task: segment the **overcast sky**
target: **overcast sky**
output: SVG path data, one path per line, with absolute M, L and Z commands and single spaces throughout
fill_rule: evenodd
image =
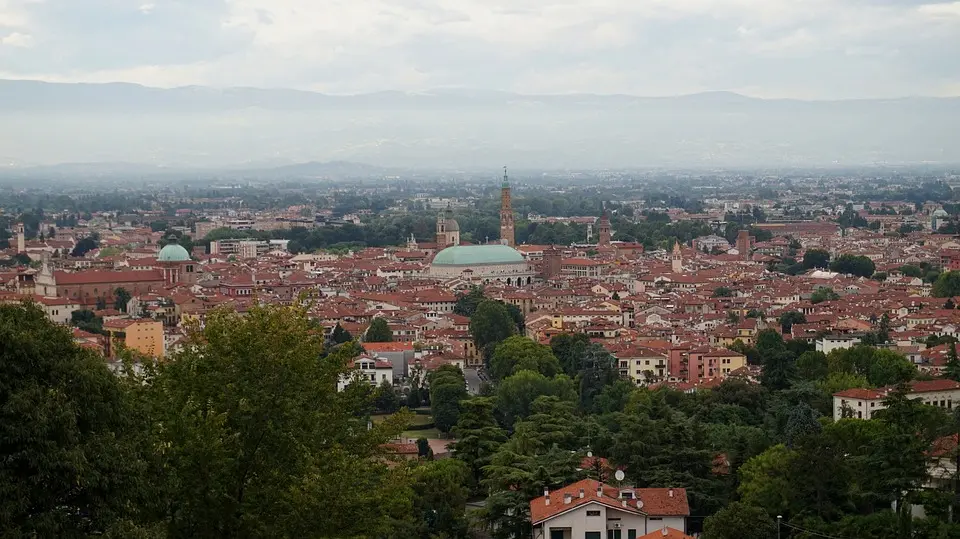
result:
M 729 90 L 762 97 L 839 98 L 921 95 L 960 95 L 960 1 L 899 0 L 0 0 L 0 77 L 57 81 L 124 81 L 164 87 L 186 85 L 282 87 L 341 93 L 457 87 L 536 93 L 625 93 L 639 95 L 671 95 L 706 91 Z

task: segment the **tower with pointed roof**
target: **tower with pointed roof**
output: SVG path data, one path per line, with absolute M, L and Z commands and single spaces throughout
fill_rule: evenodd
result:
M 671 256 L 671 267 L 673 273 L 682 273 L 682 266 L 683 262 L 682 258 L 682 254 L 679 241 L 676 241 Z
M 506 166 L 504 169 L 504 174 L 501 189 L 500 231 L 500 237 L 501 243 L 512 247 L 515 246 L 515 228 L 511 202 L 511 189 L 509 183 Z

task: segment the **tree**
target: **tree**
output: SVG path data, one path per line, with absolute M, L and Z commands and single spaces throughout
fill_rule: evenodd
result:
M 715 298 L 725 298 L 732 297 L 734 294 L 733 290 L 727 287 L 717 287 L 713 292 L 712 297 Z
M 352 341 L 353 339 L 352 335 L 339 324 L 341 323 L 338 322 L 331 333 L 331 340 L 336 344 L 340 344 Z
M 152 406 L 152 435 L 164 450 L 156 455 L 155 474 L 150 478 L 162 492 L 155 512 L 171 537 L 251 537 L 265 534 L 288 536 L 378 536 L 399 534 L 412 509 L 409 480 L 402 471 L 388 469 L 380 446 L 398 435 L 410 417 L 402 413 L 368 427 L 366 413 L 373 405 L 368 384 L 351 384 L 343 391 L 336 391 L 338 380 L 345 375 L 354 351 L 345 346 L 323 356 L 323 336 L 313 328 L 304 306 L 262 306 L 255 304 L 243 315 L 221 309 L 208 314 L 202 333 L 196 333 L 172 360 L 156 365 L 156 373 L 144 380 L 144 397 Z
M 515 322 L 504 304 L 493 300 L 482 300 L 470 320 L 469 329 L 477 349 L 483 352 L 488 362 L 492 355 L 494 346 L 514 334 L 516 329 Z
M 957 347 L 955 342 L 948 345 L 948 359 L 945 368 L 944 374 L 946 378 L 956 381 L 960 381 L 960 359 L 958 359 Z
M 373 393 L 374 408 L 378 413 L 389 414 L 394 413 L 400 409 L 401 405 L 400 399 L 391 383 L 387 379 L 382 382 Z
M 598 396 L 609 386 L 617 381 L 620 377 L 616 358 L 611 354 L 600 344 L 591 343 L 586 349 L 582 359 L 582 367 L 578 374 L 580 402 L 580 409 L 586 412 L 592 409 L 594 405 L 594 399 Z
M 552 338 L 550 342 L 550 346 L 554 354 L 557 358 L 564 373 L 572 377 L 576 376 L 582 368 L 583 364 L 583 360 L 587 347 L 591 344 L 588 336 L 583 333 L 563 333 Z
M 78 538 L 105 534 L 117 529 L 123 521 L 135 517 L 137 509 L 145 505 L 150 496 L 142 433 L 148 425 L 143 409 L 132 396 L 125 381 L 112 373 L 100 357 L 75 345 L 69 331 L 48 321 L 42 310 L 34 305 L 0 305 L 0 440 L 0 537 L 55 537 Z
M 820 249 L 810 249 L 804 253 L 802 264 L 804 269 L 810 269 L 817 268 L 824 269 L 828 267 L 830 262 L 830 254 L 828 251 Z
M 804 314 L 796 310 L 783 313 L 779 318 L 783 334 L 790 333 L 794 324 L 804 324 L 807 322 Z
M 811 304 L 816 304 L 828 301 L 833 301 L 837 300 L 841 297 L 831 288 L 821 287 L 814 291 L 810 298 Z
M 786 345 L 783 338 L 779 333 L 772 329 L 764 329 L 757 333 L 756 340 L 756 349 L 762 362 L 766 362 L 768 358 L 773 357 L 787 351 Z
M 456 439 L 451 449 L 455 458 L 464 462 L 470 469 L 474 485 L 479 485 L 482 475 L 482 468 L 489 464 L 492 457 L 503 443 L 507 440 L 506 434 L 497 424 L 493 414 L 494 402 L 492 398 L 486 397 L 476 397 L 461 401 L 461 410 L 457 424 L 452 431 Z
M 900 273 L 905 276 L 915 278 L 922 278 L 924 274 L 924 270 L 919 267 L 914 265 L 904 265 L 899 268 Z
M 114 306 L 116 310 L 126 313 L 127 311 L 127 305 L 131 298 L 131 294 L 124 288 L 120 287 L 115 290 L 115 301 Z
M 454 309 L 454 313 L 463 316 L 472 317 L 480 303 L 486 299 L 483 288 L 479 286 L 472 286 L 467 294 L 458 294 Z
M 960 271 L 949 271 L 941 273 L 934 283 L 931 292 L 934 297 L 943 298 L 951 298 L 960 295 Z
M 521 370 L 528 370 L 539 372 L 545 376 L 552 377 L 560 371 L 560 366 L 550 347 L 537 343 L 525 337 L 515 335 L 508 338 L 497 345 L 490 360 L 489 372 L 493 379 L 499 381 Z
M 933 440 L 924 436 L 922 429 L 918 428 L 924 415 L 924 404 L 909 398 L 909 389 L 905 384 L 901 384 L 883 400 L 885 408 L 874 413 L 874 418 L 888 427 L 872 440 L 869 462 L 874 468 L 877 479 L 877 486 L 888 498 L 896 502 L 900 537 L 910 537 L 912 518 L 908 501 L 914 491 L 920 488 L 927 476 L 925 454 Z
M 430 374 L 430 402 L 435 425 L 440 432 L 447 433 L 458 423 L 461 401 L 467 398 L 466 383 L 463 373 L 458 366 L 450 365 L 444 365 Z
M 760 379 L 762 385 L 772 390 L 781 390 L 789 388 L 796 375 L 797 370 L 793 356 L 788 352 L 781 352 L 767 357 L 764 361 Z
M 432 450 L 429 444 L 429 439 L 421 437 L 416 440 L 416 444 L 418 449 L 418 457 L 423 459 L 432 460 L 434 455 Z
M 420 463 L 413 470 L 413 514 L 418 529 L 412 536 L 421 539 L 446 538 L 466 538 L 468 530 L 466 515 L 466 504 L 470 492 L 466 485 L 469 479 L 469 471 L 463 463 L 454 459 L 444 459 L 436 461 Z
M 748 506 L 761 508 L 771 515 L 782 514 L 789 509 L 791 485 L 790 464 L 796 453 L 782 444 L 778 444 L 767 449 L 762 453 L 746 461 L 739 469 L 740 483 L 737 489 L 741 501 Z
M 106 309 L 107 308 L 105 299 L 102 297 L 98 297 L 96 300 L 95 306 L 96 310 L 101 311 Z
M 98 247 L 98 242 L 94 236 L 89 236 L 77 242 L 71 252 L 71 256 L 78 257 L 83 257 L 90 251 Z
M 393 334 L 385 319 L 377 317 L 372 320 L 365 334 L 364 341 L 374 343 L 383 342 L 393 342 Z
M 165 221 L 158 220 L 150 222 L 150 227 L 152 232 L 162 232 L 168 229 L 168 223 Z
M 823 380 L 829 375 L 829 367 L 826 355 L 821 352 L 813 351 L 808 351 L 800 355 L 796 361 L 798 374 L 801 379 L 812 381 Z
M 835 260 L 830 265 L 830 269 L 835 272 L 846 274 L 851 274 L 860 277 L 871 277 L 876 271 L 875 263 L 869 258 L 865 256 L 859 255 L 844 254 Z
M 956 309 L 956 305 L 952 298 L 948 298 L 943 307 L 943 309 L 948 310 L 954 310 Z
M 909 382 L 914 378 L 917 372 L 917 367 L 903 356 L 890 350 L 881 349 L 873 351 L 873 357 L 867 372 L 867 378 L 871 385 L 879 387 Z
M 524 370 L 517 373 L 501 381 L 496 390 L 496 407 L 502 416 L 504 427 L 512 428 L 516 420 L 528 417 L 532 410 L 533 403 L 539 396 L 553 396 L 575 403 L 577 395 L 573 381 L 565 375 L 559 375 L 553 378 L 548 378 L 537 372 Z

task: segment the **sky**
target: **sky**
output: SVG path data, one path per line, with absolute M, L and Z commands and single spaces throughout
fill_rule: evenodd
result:
M 594 93 L 654 96 L 728 90 L 754 96 L 811 99 L 960 95 L 960 1 L 914 0 L 0 0 L 0 78 L 31 79 L 64 82 L 130 82 L 162 87 L 191 85 L 293 88 L 345 94 L 390 90 L 415 91 L 452 87 L 536 94 Z

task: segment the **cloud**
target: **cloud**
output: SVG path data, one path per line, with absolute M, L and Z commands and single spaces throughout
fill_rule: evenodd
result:
M 167 0 L 148 3 L 122 0 L 0 0 L 0 36 L 29 36 L 30 48 L 0 47 L 0 75 L 51 80 L 126 81 L 167 86 L 194 84 L 309 88 L 334 93 L 455 87 L 555 93 L 582 92 L 602 93 L 675 94 L 709 90 L 739 90 L 765 96 L 831 98 L 927 94 L 938 95 L 960 84 L 955 51 L 960 50 L 960 2 L 927 0 L 533 0 Z
M 31 35 L 14 32 L 6 36 L 0 38 L 0 46 L 4 46 L 24 48 L 30 47 L 33 41 Z

